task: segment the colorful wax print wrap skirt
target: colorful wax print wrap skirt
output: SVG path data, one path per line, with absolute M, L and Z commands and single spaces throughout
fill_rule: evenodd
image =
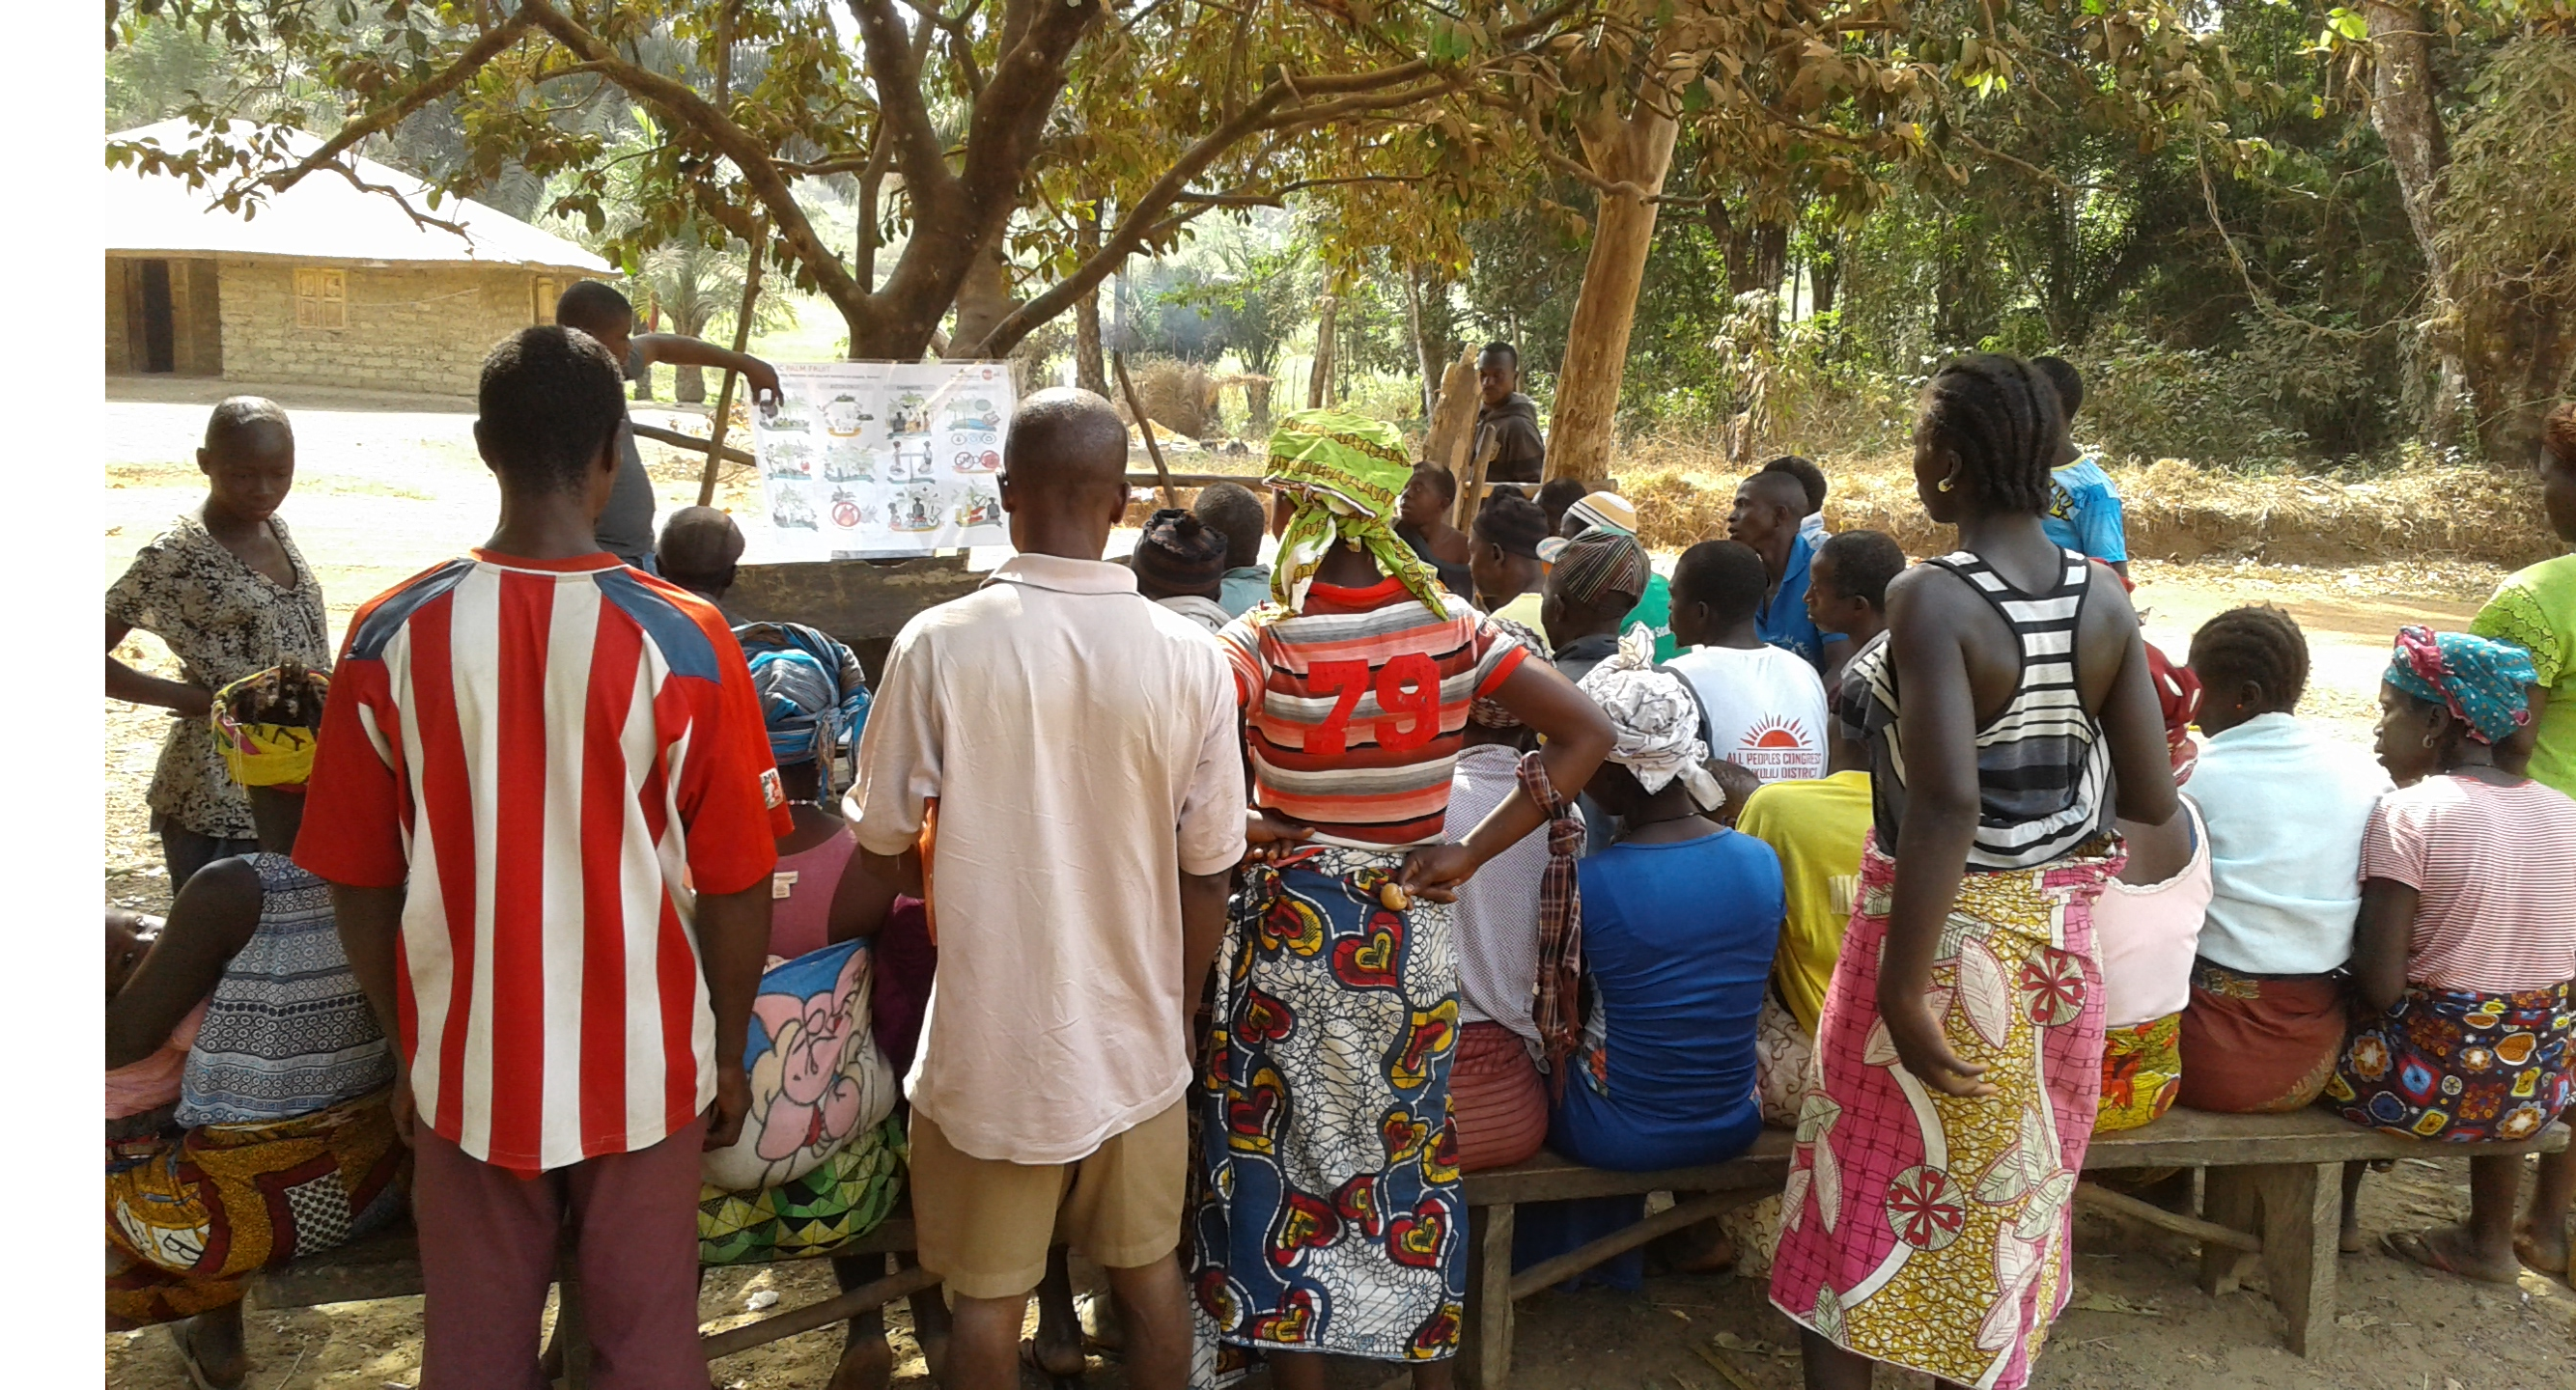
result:
M 2162 1116 L 2177 1099 L 2181 1077 L 2179 1038 L 2182 1014 L 2177 1013 L 2126 1028 L 2105 1029 L 2101 1090 L 2094 1130 L 2096 1134 L 2139 1128 Z
M 1190 1274 L 1197 1332 L 1193 1385 L 1226 1384 L 1247 1369 L 1253 1348 L 1329 1352 L 1389 1361 L 1438 1361 L 1456 1351 L 1464 1303 L 1467 1227 L 1448 1092 L 1459 1033 L 1450 907 L 1418 898 L 1396 911 L 1380 900 L 1402 861 L 1398 854 L 1315 847 L 1280 865 L 1250 867 L 1231 914 L 1198 1104 L 1200 1162 L 1194 1166 Z
M 1770 1288 L 1771 1302 L 1804 1327 L 1859 1355 L 1990 1390 L 2018 1390 L 2070 1288 L 2071 1196 L 2095 1122 L 2105 1025 L 2091 906 L 2125 857 L 2109 839 L 2090 842 L 2070 857 L 2032 870 L 1966 873 L 1935 958 L 1929 1002 L 1954 1052 L 1985 1067 L 1996 1095 L 1959 1099 L 1931 1090 L 1902 1066 L 1874 1002 L 1895 866 L 1871 838 L 1863 856 L 1861 892 L 1819 1023 L 1817 1075 L 1801 1110 Z
M 2356 1023 L 2325 1091 L 2325 1101 L 2351 1122 L 2424 1139 L 2451 1142 L 2513 1141 L 2534 1136 L 2565 1108 L 2571 1099 L 2570 1036 L 2576 1025 L 2567 983 L 2552 988 L 2504 993 L 2437 991 L 2411 985 L 2384 1015 Z
M 384 1226 L 404 1209 L 403 1163 L 409 1151 L 395 1138 L 388 1090 L 303 1116 L 267 1122 L 205 1126 L 117 1146 L 107 1168 L 108 1319 L 111 1330 L 171 1321 L 242 1300 L 247 1275 L 337 1247 Z
M 838 1254 L 876 1231 L 903 1193 L 908 1151 L 903 1118 L 891 1116 L 840 1147 L 816 1167 L 772 1187 L 745 1192 L 702 1185 L 698 1224 L 702 1265 L 754 1264 Z
M 2203 959 L 2194 962 L 2189 1003 L 2183 1013 L 2179 1039 L 2184 1067 L 2178 1100 L 2188 1108 L 2223 1113 L 2286 1113 L 2315 1104 L 2334 1072 L 2350 1027 L 2345 978 L 2338 974 L 2269 976 L 2240 973 Z

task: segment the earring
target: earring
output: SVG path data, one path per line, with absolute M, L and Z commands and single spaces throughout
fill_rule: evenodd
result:
M 1937 490 L 1943 493 L 1948 493 L 1954 490 L 1955 482 L 1955 477 L 1946 477 L 1937 484 Z
M 2421 746 L 2428 750 L 2436 747 L 2437 741 L 2431 734 L 2426 734 L 2421 737 Z

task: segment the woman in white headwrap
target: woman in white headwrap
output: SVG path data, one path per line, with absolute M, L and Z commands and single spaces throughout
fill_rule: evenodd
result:
M 1586 789 L 1624 827 L 1613 844 L 1579 861 L 1580 940 L 1564 953 L 1581 970 L 1581 1039 L 1552 1115 L 1548 1147 L 1589 1167 L 1641 1171 L 1719 1162 L 1743 1152 L 1761 1130 L 1753 1063 L 1755 1028 L 1785 906 L 1781 869 L 1770 847 L 1713 819 L 1725 796 L 1707 769 L 1696 703 L 1679 676 L 1652 667 L 1652 637 L 1640 629 L 1579 683 L 1609 716 L 1616 743 Z M 1547 1258 L 1644 1218 L 1642 1198 L 1606 1198 L 1522 1207 L 1516 1263 Z M 1616 1286 L 1635 1288 L 1643 1258 L 1633 1253 L 1600 1268 L 1599 1276 Z M 1543 946 L 1541 994 L 1564 976 Z

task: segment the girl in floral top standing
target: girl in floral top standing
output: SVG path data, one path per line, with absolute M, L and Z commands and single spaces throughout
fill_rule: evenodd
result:
M 293 485 L 294 442 L 286 411 L 270 400 L 242 395 L 216 405 L 196 459 L 209 484 L 207 498 L 146 545 L 106 594 L 106 691 L 108 697 L 175 712 L 148 793 L 152 829 L 161 837 L 172 893 L 207 862 L 258 848 L 246 795 L 227 774 L 210 734 L 211 691 L 284 662 L 325 670 L 331 657 L 322 591 L 276 512 Z M 117 660 L 114 649 L 136 628 L 160 637 L 181 662 L 182 680 L 146 675 Z

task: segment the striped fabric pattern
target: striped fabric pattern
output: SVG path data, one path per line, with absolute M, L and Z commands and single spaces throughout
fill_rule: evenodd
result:
M 422 1120 L 478 1160 L 530 1172 L 650 1146 L 687 1123 L 714 1098 L 713 1026 L 693 929 L 696 893 L 734 893 L 764 882 L 776 862 L 774 836 L 790 828 L 742 653 L 714 607 L 602 555 L 544 562 L 482 553 L 436 567 L 371 602 L 354 617 L 329 700 L 295 860 L 327 881 L 351 886 L 408 886 L 399 948 L 398 1037 Z
M 1392 578 L 1359 590 L 1314 583 L 1301 612 L 1258 625 L 1238 618 L 1221 633 L 1247 719 L 1256 805 L 1311 825 L 1322 843 L 1370 850 L 1441 843 L 1453 770 L 1472 701 L 1492 694 L 1528 654 L 1460 598 L 1443 593 L 1447 614 L 1436 618 L 1422 601 Z
M 2021 680 L 2007 708 L 1975 734 L 1982 813 L 1966 864 L 1972 870 L 2019 870 L 2053 862 L 2112 824 L 2109 751 L 2096 720 L 2084 710 L 2075 671 L 2075 638 L 2092 577 L 2091 566 L 2080 553 L 2062 549 L 2064 565 L 2058 582 L 2045 594 L 2028 594 L 2016 588 L 1973 553 L 1961 551 L 1925 562 L 1955 572 L 1988 602 L 2014 632 L 2021 651 Z M 1893 846 L 1903 813 L 1905 773 L 1897 722 L 1899 696 L 1889 644 L 1875 640 L 1848 664 L 1840 706 L 1844 720 L 1881 744 L 1876 793 L 1876 824 L 1881 843 Z
M 2443 774 L 2385 793 L 2368 816 L 2361 846 L 2360 874 L 2417 888 L 2420 901 L 2408 944 L 2407 983 L 2432 991 L 2505 994 L 2548 989 L 2576 977 L 2576 844 L 2576 800 L 2533 779 L 2498 786 L 2468 774 Z

